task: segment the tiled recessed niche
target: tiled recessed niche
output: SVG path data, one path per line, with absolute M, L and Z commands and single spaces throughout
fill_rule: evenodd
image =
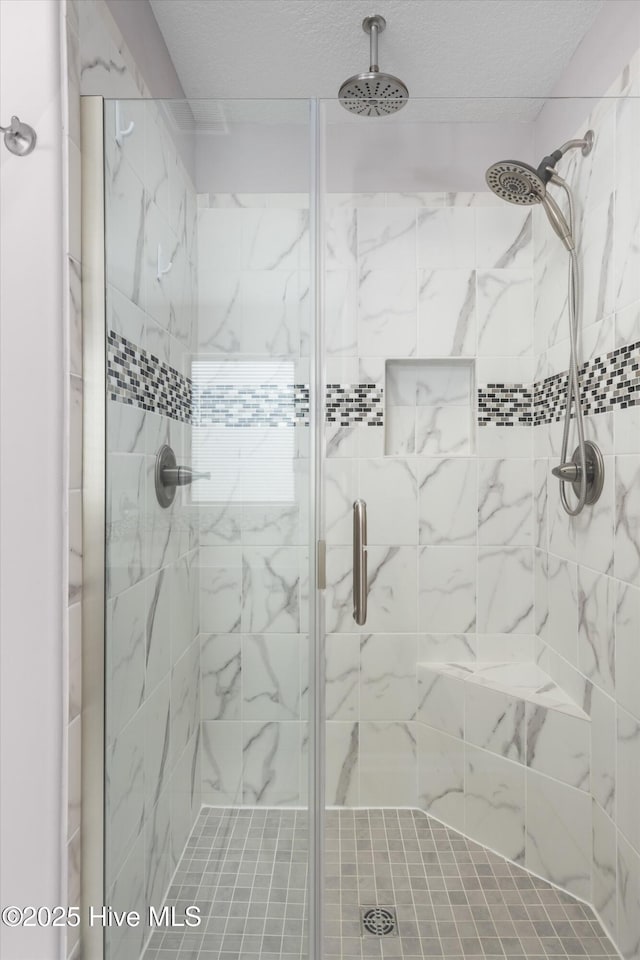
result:
M 444 457 L 466 456 L 474 452 L 475 420 L 474 360 L 456 359 L 435 360 L 387 360 L 385 367 L 385 454 L 392 456 L 414 455 Z

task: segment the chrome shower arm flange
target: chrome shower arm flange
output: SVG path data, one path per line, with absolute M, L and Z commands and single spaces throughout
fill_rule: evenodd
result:
M 364 19 L 362 23 L 362 28 L 366 34 L 371 34 L 374 24 L 377 28 L 378 33 L 383 32 L 386 27 L 386 21 L 384 17 L 380 15 L 373 15 Z
M 583 139 L 583 144 L 581 150 L 583 157 L 588 156 L 592 151 L 595 139 L 595 134 L 593 129 L 587 130 Z

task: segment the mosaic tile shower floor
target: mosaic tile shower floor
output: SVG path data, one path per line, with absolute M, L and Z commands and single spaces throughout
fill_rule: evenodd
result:
M 325 954 L 328 960 L 339 958 L 431 958 L 618 957 L 591 909 L 418 811 L 365 809 L 328 811 L 326 821 L 326 885 Z M 306 936 L 307 815 L 304 811 L 203 808 L 170 888 L 167 903 L 180 909 L 197 903 L 204 919 L 197 931 L 154 933 L 143 960 L 300 960 L 307 955 Z M 377 905 L 396 908 L 398 936 L 361 937 L 360 907 Z

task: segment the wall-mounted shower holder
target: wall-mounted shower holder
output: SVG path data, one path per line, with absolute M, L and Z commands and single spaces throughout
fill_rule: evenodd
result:
M 158 244 L 157 253 L 157 279 L 159 283 L 165 275 L 170 273 L 173 266 L 173 261 L 169 261 L 166 266 L 163 266 L 162 255 L 162 248 L 160 244 Z
M 135 128 L 135 124 L 132 120 L 126 127 L 122 127 L 120 110 L 121 112 L 120 102 L 116 100 L 115 109 L 115 139 L 118 146 L 122 147 L 124 140 L 132 134 Z

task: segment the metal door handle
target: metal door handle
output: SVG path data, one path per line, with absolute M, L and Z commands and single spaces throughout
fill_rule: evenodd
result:
M 357 499 L 353 505 L 353 598 L 354 602 L 353 617 L 357 625 L 365 625 L 367 616 L 367 509 L 365 500 Z

